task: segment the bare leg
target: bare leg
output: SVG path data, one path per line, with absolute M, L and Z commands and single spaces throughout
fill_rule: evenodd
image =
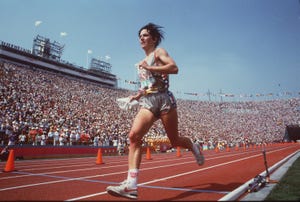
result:
M 154 122 L 156 120 L 153 114 L 148 110 L 142 108 L 138 113 L 135 118 L 132 125 L 129 135 L 130 142 L 128 160 L 128 167 L 129 167 L 127 179 L 119 186 L 108 186 L 106 190 L 110 194 L 116 196 L 120 196 L 132 199 L 137 199 L 137 195 L 138 171 L 141 163 L 142 149 L 142 144 L 141 146 L 143 136 L 147 133 Z
M 165 129 L 168 137 L 173 147 L 179 146 L 187 149 L 192 150 L 193 145 L 191 139 L 187 137 L 181 136 L 179 136 L 178 129 L 178 118 L 177 111 L 176 109 L 172 109 L 169 113 L 161 115 L 161 119 Z
M 172 109 L 169 113 L 162 115 L 161 118 L 163 124 L 171 143 L 173 147 L 178 146 L 189 149 L 194 154 L 196 161 L 198 165 L 203 165 L 204 163 L 204 157 L 201 151 L 200 150 L 200 145 L 198 144 L 194 144 L 189 137 L 179 136 L 178 129 L 178 117 L 176 109 Z
M 133 124 L 129 134 L 130 144 L 129 148 L 128 163 L 129 169 L 139 169 L 141 161 L 142 151 L 142 143 L 141 141 L 143 137 L 149 130 L 151 126 L 152 126 L 156 119 L 153 114 L 149 110 L 141 108 L 135 118 L 133 122 Z

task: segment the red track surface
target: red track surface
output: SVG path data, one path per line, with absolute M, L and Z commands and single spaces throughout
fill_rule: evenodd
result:
M 176 152 L 160 154 L 151 154 L 152 160 L 147 160 L 144 154 L 139 177 L 139 200 L 151 200 L 184 201 L 195 200 L 199 201 L 208 200 L 218 200 L 265 170 L 264 161 L 261 148 L 249 148 L 240 150 L 222 151 L 218 152 L 212 151 L 204 151 L 206 159 L 205 165 L 199 166 L 196 164 L 191 152 L 181 151 L 182 157 L 176 157 Z M 33 160 L 15 161 L 15 170 L 11 172 L 4 172 L 0 173 L 0 201 L 19 200 L 54 200 L 58 201 L 67 200 L 96 200 L 100 201 L 119 200 L 126 200 L 128 199 L 118 198 L 108 195 L 105 190 L 108 185 L 116 184 L 124 180 L 127 175 L 127 156 L 103 156 L 103 160 L 104 164 L 96 165 L 96 159 L 97 153 L 94 157 L 59 159 Z M 300 149 L 300 144 L 280 144 L 276 145 L 270 145 L 266 147 L 267 164 L 270 167 L 286 157 Z M 0 166 L 5 167 L 5 162 L 1 162 Z

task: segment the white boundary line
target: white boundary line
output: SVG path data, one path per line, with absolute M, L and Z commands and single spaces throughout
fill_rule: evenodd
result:
M 56 171 L 33 174 L 13 176 L 9 176 L 0 178 L 0 180 L 7 179 L 25 177 L 29 177 L 33 175 L 45 175 L 63 173 L 68 173 L 72 172 L 85 171 L 99 169 L 99 167 L 95 167 L 91 168 L 83 168 L 70 170 Z M 190 163 L 194 163 L 195 162 L 193 159 L 192 161 L 188 161 L 180 163 L 175 163 L 167 165 L 141 169 L 142 170 L 146 170 L 160 168 L 167 167 L 171 167 L 175 165 L 178 165 Z M 243 154 L 241 153 L 236 153 L 234 154 L 218 156 L 215 156 L 208 159 L 206 160 L 216 159 L 218 158 L 229 157 Z M 113 168 L 118 167 L 122 167 L 122 166 L 126 167 L 126 171 L 123 172 L 127 172 L 127 161 L 126 159 L 126 164 L 118 165 L 112 165 L 104 167 L 101 167 L 101 169 Z M 169 159 L 171 160 L 165 159 L 161 159 L 163 160 L 156 161 L 155 163 L 171 161 L 174 161 L 174 159 Z M 154 162 L 145 162 L 142 164 L 149 164 Z M 188 157 L 185 159 L 190 158 L 195 158 L 193 157 Z M 180 161 L 180 159 L 176 159 L 176 161 Z M 91 179 L 94 176 L 90 176 Z M 94 177 L 98 177 L 100 176 L 96 176 Z M 122 162 L 124 161 L 119 161 Z M 112 173 L 115 174 L 117 173 Z M 0 190 L 1 192 L 1 188 Z
M 252 179 L 251 179 L 236 189 L 234 190 L 230 193 L 226 195 L 217 201 L 233 201 L 237 199 L 243 194 L 247 191 L 249 184 L 250 183 L 254 180 Z M 269 171 L 269 173 L 271 173 L 278 168 L 285 162 L 293 156 L 297 154 L 300 150 L 297 151 L 291 154 L 277 163 L 272 166 L 272 167 L 268 169 Z M 264 176 L 266 175 L 266 171 L 263 172 L 259 174 Z
M 70 181 L 81 180 L 85 179 L 98 177 L 112 175 L 118 174 L 127 173 L 127 169 L 126 171 L 105 174 L 90 176 L 74 178 L 60 177 L 63 178 L 67 178 L 67 179 L 51 181 L 50 182 L 46 182 L 31 184 L 24 185 L 0 189 L 0 193 L 1 191 L 17 189 L 29 187 L 42 185 L 51 184 Z M 195 170 L 171 176 L 142 183 L 137 186 L 141 186 L 152 183 L 166 180 L 182 176 L 187 175 L 194 173 L 199 172 L 217 167 L 245 160 L 251 158 L 257 157 L 258 156 L 262 154 L 257 154 L 255 155 L 249 156 L 241 159 L 237 159 L 232 161 L 208 167 Z M 106 190 L 105 192 L 101 192 L 89 195 L 79 197 L 71 199 L 66 199 L 69 201 L 78 200 L 88 198 L 99 195 L 102 195 L 106 193 Z M 170 165 L 159 166 L 142 169 L 140 170 L 149 170 L 159 168 L 172 166 L 176 165 L 185 164 L 190 162 L 194 162 L 194 160 L 188 162 L 178 163 Z M 30 174 L 21 176 L 21 177 L 30 176 L 38 176 L 45 175 L 46 177 L 46 173 L 42 174 Z M 243 154 L 244 153 L 237 153 L 239 154 L 228 155 L 224 157 Z M 276 152 L 284 149 L 286 148 L 280 148 L 282 149 L 268 152 Z M 218 156 L 213 158 L 222 158 Z M 55 177 L 53 176 L 47 176 L 50 177 Z M 56 178 L 58 178 L 57 175 Z
M 84 199 L 89 198 L 96 196 L 107 194 L 106 190 L 105 192 L 102 192 L 88 195 L 75 198 L 64 200 L 67 201 L 76 201 Z
M 204 168 L 199 169 L 192 171 L 179 174 L 158 179 L 142 183 L 138 184 L 138 186 L 141 186 L 149 184 L 156 182 L 162 181 L 174 178 L 179 177 L 206 170 L 218 167 L 229 164 L 241 161 L 252 158 L 257 157 L 261 155 L 261 153 L 255 155 L 242 158 L 243 159 L 238 159 L 231 161 L 219 164 Z M 80 200 L 104 194 L 108 192 L 99 192 L 101 193 L 97 193 L 89 195 L 79 197 L 70 199 L 65 200 L 67 201 L 73 201 Z M 281 148 L 278 150 L 273 150 L 268 152 L 271 153 L 276 152 L 287 148 Z

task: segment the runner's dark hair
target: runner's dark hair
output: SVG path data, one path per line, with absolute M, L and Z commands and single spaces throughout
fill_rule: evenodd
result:
M 163 27 L 159 25 L 153 23 L 149 23 L 147 24 L 141 28 L 140 29 L 138 33 L 138 36 L 140 36 L 141 31 L 144 29 L 146 29 L 152 37 L 152 38 L 157 41 L 156 42 L 155 47 L 157 47 L 161 42 L 163 38 L 164 40 L 164 31 L 162 29 Z

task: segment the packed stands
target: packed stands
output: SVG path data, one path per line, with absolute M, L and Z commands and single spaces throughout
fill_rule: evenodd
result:
M 61 73 L 51 71 L 28 65 L 15 64 L 2 60 L 0 64 L 0 90 L 1 95 L 0 102 L 0 145 L 49 145 L 60 146 L 64 145 L 127 146 L 127 136 L 137 109 L 126 111 L 121 110 L 115 102 L 117 98 L 128 96 L 134 93 L 129 90 L 105 87 L 98 83 Z M 216 102 L 188 100 L 178 99 L 179 129 L 181 133 L 201 142 L 211 149 L 217 146 L 222 149 L 227 145 L 234 146 L 244 144 L 258 144 L 283 141 L 286 125 L 300 124 L 300 114 L 299 110 L 300 102 L 299 97 L 289 99 L 280 99 L 268 101 Z M 161 143 L 168 143 L 165 133 L 160 121 L 157 121 L 145 137 L 145 143 L 153 145 Z

